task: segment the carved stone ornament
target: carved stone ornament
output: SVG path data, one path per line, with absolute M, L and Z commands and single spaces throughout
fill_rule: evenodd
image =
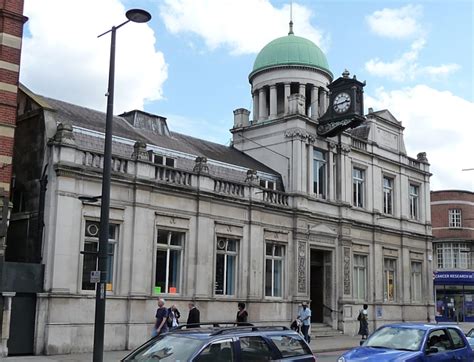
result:
M 193 170 L 193 172 L 195 172 L 199 174 L 208 174 L 209 172 L 209 168 L 207 164 L 207 157 L 202 156 L 198 156 L 195 160 L 195 164 Z
M 288 98 L 288 112 L 290 115 L 297 114 L 305 115 L 305 105 L 306 99 L 304 95 L 297 93 L 293 93 L 295 94 L 291 94 Z
M 428 161 L 427 157 L 426 152 L 421 152 L 417 154 L 417 159 L 418 161 L 428 163 Z
M 285 133 L 285 137 L 292 138 L 300 139 L 301 140 L 310 143 L 314 143 L 316 139 L 316 136 L 311 134 L 304 129 L 300 128 L 294 128 L 287 130 Z
M 73 129 L 72 125 L 68 124 L 59 123 L 57 127 L 57 130 L 53 138 L 53 141 L 57 143 L 64 144 L 75 144 L 75 138 L 73 133 Z
M 344 257 L 343 264 L 343 269 L 344 275 L 343 273 L 344 289 L 344 293 L 345 295 L 349 295 L 351 294 L 351 290 L 350 269 L 350 248 L 344 248 L 343 257 Z
M 247 170 L 247 175 L 245 181 L 247 183 L 258 184 L 259 180 L 259 178 L 257 174 L 257 171 L 252 169 L 248 169 L 250 170 Z
M 136 141 L 134 145 L 134 150 L 132 154 L 132 159 L 137 160 L 148 161 L 149 159 L 149 154 L 146 149 L 146 143 L 141 141 Z
M 298 292 L 301 293 L 305 293 L 306 291 L 306 243 L 300 241 L 299 243 L 298 241 L 298 254 L 297 258 L 298 262 Z

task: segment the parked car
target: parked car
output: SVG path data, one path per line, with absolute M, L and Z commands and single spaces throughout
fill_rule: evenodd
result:
M 463 332 L 458 327 L 446 325 L 414 324 L 394 324 L 384 326 L 376 330 L 361 346 L 351 350 L 341 356 L 337 362 L 375 361 L 379 362 L 400 361 L 409 362 L 428 361 L 432 362 L 444 361 L 448 362 L 457 361 L 461 361 L 470 362 L 474 361 L 474 354 Z
M 199 328 L 191 328 L 185 325 L 163 335 L 153 338 L 127 355 L 122 361 L 147 361 L 158 360 L 162 361 L 225 362 L 270 361 L 274 360 L 308 362 L 314 362 L 316 359 L 302 336 L 286 327 L 242 325 L 225 326 L 221 323 L 201 323 Z
M 474 350 L 474 328 L 472 329 L 468 332 L 466 333 L 466 337 L 472 349 L 473 348 Z

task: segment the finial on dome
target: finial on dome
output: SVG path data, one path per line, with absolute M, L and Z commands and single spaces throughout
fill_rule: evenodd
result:
M 349 78 L 350 73 L 346 68 L 342 74 L 343 78 Z
M 289 31 L 288 35 L 292 35 L 294 34 L 293 29 L 292 12 L 292 0 L 290 3 L 290 18 L 289 27 Z

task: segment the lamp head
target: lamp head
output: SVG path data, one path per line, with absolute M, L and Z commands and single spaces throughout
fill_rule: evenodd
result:
M 140 9 L 131 9 L 126 12 L 126 16 L 130 21 L 138 23 L 144 23 L 148 22 L 151 18 L 151 14 L 144 10 Z

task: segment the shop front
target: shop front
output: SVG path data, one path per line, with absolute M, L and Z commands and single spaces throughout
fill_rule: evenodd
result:
M 442 271 L 434 273 L 434 279 L 436 307 L 435 318 L 437 322 L 474 322 L 474 272 L 468 271 Z

